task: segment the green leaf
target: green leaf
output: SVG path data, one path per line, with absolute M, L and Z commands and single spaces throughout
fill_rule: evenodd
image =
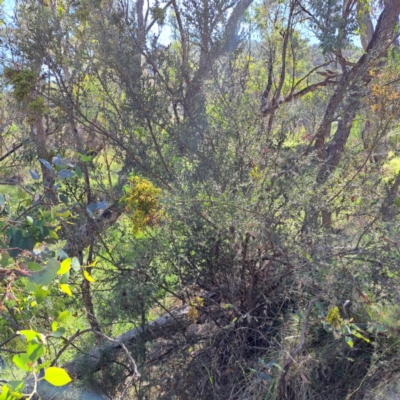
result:
M 51 336 L 57 338 L 61 337 L 65 334 L 66 330 L 67 329 L 60 327 L 62 328 L 59 328 L 52 332 Z
M 30 361 L 35 361 L 39 358 L 40 358 L 44 351 L 44 347 L 43 344 L 37 342 L 31 341 L 28 343 L 27 350 L 27 355 Z
M 34 222 L 32 217 L 28 216 L 27 215 L 26 220 L 29 225 L 33 225 L 33 221 Z
M 32 170 L 29 170 L 29 171 L 31 175 L 34 180 L 38 180 L 39 179 L 39 175 L 36 171 Z
M 70 274 L 69 270 L 68 272 L 61 276 L 60 281 L 61 284 L 67 284 L 69 280 Z
M 14 355 L 13 360 L 14 364 L 19 368 L 26 371 L 31 371 L 32 369 L 31 365 L 31 361 L 28 356 L 28 355 L 24 353 L 25 354 L 20 354 Z
M 22 391 L 25 385 L 25 382 L 23 381 L 18 380 L 14 381 L 9 381 L 8 384 L 13 391 Z
M 72 292 L 68 284 L 60 284 L 59 286 L 61 291 L 62 291 L 68 295 L 68 296 L 72 296 Z
M 64 170 L 60 170 L 58 174 L 60 178 L 65 179 L 73 177 L 75 175 L 74 172 L 71 171 L 66 169 L 62 169 Z
M 47 285 L 51 283 L 57 277 L 57 273 L 60 268 L 60 262 L 54 259 L 51 259 L 47 264 L 44 268 L 44 269 L 40 271 L 34 272 L 30 275 L 28 279 L 32 282 L 37 284 L 38 285 Z
M 53 171 L 53 167 L 51 165 L 47 160 L 40 158 L 39 160 L 45 167 L 51 171 Z
M 12 400 L 9 387 L 7 385 L 3 385 L 2 387 L 2 391 L 0 395 L 0 400 Z
M 49 236 L 54 239 L 56 240 L 60 239 L 59 238 L 56 232 L 55 232 L 51 230 L 49 232 Z
M 346 342 L 349 346 L 349 347 L 353 348 L 353 346 L 354 344 L 352 339 L 350 338 L 352 337 L 346 336 L 345 337 Z
M 8 254 L 9 253 L 3 252 L 1 255 L 1 259 L 0 263 L 2 267 L 5 267 L 9 264 L 10 258 Z
M 56 273 L 62 275 L 68 273 L 71 267 L 71 262 L 72 262 L 71 258 L 67 258 L 61 262 L 60 269 Z
M 84 276 L 87 281 L 91 282 L 95 282 L 95 280 L 86 270 L 84 271 L 83 272 Z
M 27 266 L 30 271 L 38 271 L 42 269 L 42 268 L 38 263 L 34 262 L 28 262 Z
M 64 311 L 62 312 L 61 312 L 57 318 L 57 322 L 64 322 L 67 317 L 68 317 L 69 313 L 68 311 Z
M 40 334 L 38 332 L 31 330 L 23 330 L 19 331 L 19 334 L 25 336 L 25 337 L 28 342 L 31 341 L 36 338 L 40 338 Z
M 63 368 L 53 367 L 49 367 L 45 372 L 44 379 L 48 382 L 54 386 L 63 386 L 71 382 L 72 380 L 68 374 Z
M 80 270 L 81 265 L 80 264 L 79 260 L 75 257 L 72 258 L 71 266 L 75 272 L 79 272 Z
M 50 290 L 47 290 L 42 287 L 38 286 L 34 292 L 34 294 L 36 298 L 36 302 L 39 304 L 41 304 L 43 302 L 50 292 Z

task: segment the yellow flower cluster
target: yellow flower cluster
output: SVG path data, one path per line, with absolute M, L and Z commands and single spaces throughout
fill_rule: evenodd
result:
M 341 317 L 340 318 L 340 313 L 338 307 L 334 307 L 329 311 L 327 316 L 326 318 L 326 322 L 331 325 L 334 329 L 336 329 L 340 327 L 343 321 Z
M 200 308 L 204 307 L 204 299 L 199 296 L 196 296 L 194 300 L 190 302 L 190 308 L 189 306 L 188 316 L 189 320 L 193 322 L 193 323 L 197 322 L 198 319 L 200 315 L 199 311 L 199 307 Z
M 133 234 L 136 235 L 142 232 L 147 227 L 151 227 L 158 224 L 163 214 L 163 210 L 161 210 L 158 199 L 162 189 L 157 188 L 148 180 L 141 178 L 138 176 L 129 177 L 129 186 L 127 187 L 125 195 L 121 198 L 121 202 L 125 205 L 126 210 L 133 224 Z

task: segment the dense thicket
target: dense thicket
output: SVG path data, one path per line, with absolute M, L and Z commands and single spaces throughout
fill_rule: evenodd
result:
M 399 24 L 400 0 L 257 0 L 179 0 L 146 2 L 142 0 L 26 0 L 4 5 L 1 38 L 0 236 L 0 321 L 1 399 L 27 398 L 194 399 L 365 399 L 395 396 L 400 354 L 398 314 L 400 297 L 399 263 L 400 158 L 399 154 L 400 72 Z

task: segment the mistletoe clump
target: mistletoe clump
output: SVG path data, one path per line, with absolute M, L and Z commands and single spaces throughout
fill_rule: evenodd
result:
M 153 227 L 159 223 L 163 213 L 159 203 L 159 196 L 161 192 L 161 188 L 156 188 L 150 181 L 139 177 L 140 176 L 134 176 L 128 179 L 129 185 L 125 190 L 126 192 L 121 201 L 125 206 L 125 208 L 132 222 L 132 226 L 133 234 L 136 235 L 144 231 L 145 227 Z

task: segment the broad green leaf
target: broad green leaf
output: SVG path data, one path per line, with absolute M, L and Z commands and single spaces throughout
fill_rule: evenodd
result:
M 68 259 L 68 256 L 64 251 L 63 249 L 59 248 L 57 250 L 57 257 L 62 260 L 66 259 L 67 257 Z
M 58 174 L 60 178 L 65 179 L 73 177 L 75 175 L 74 172 L 66 169 L 62 169 L 64 170 L 60 170 Z
M 0 264 L 2 267 L 6 267 L 9 264 L 10 258 L 8 254 L 9 253 L 3 252 L 1 255 L 1 259 Z
M 42 287 L 38 286 L 36 290 L 35 289 L 34 294 L 36 298 L 37 303 L 39 304 L 43 302 L 50 292 L 49 290 Z
M 57 272 L 60 268 L 60 262 L 54 259 L 51 259 L 47 264 L 41 271 L 34 272 L 30 275 L 28 279 L 32 282 L 37 284 L 38 285 L 47 285 L 51 283 L 57 276 Z
M 47 160 L 40 158 L 39 160 L 45 167 L 51 171 L 53 171 L 53 167 L 51 165 Z
M 38 263 L 34 262 L 28 262 L 27 266 L 30 271 L 37 271 L 42 269 L 42 268 Z
M 57 338 L 61 337 L 65 334 L 66 330 L 67 329 L 60 327 L 62 328 L 59 328 L 54 331 L 53 331 L 51 336 Z
M 83 270 L 84 277 L 85 277 L 87 281 L 91 282 L 95 282 L 95 279 L 85 270 L 84 272 Z
M 22 391 L 25 385 L 25 382 L 23 381 L 17 380 L 15 381 L 9 381 L 8 384 L 10 388 L 14 391 Z
M 48 382 L 54 386 L 63 386 L 67 384 L 72 381 L 72 380 L 68 374 L 63 368 L 53 367 L 49 367 L 45 372 L 44 379 Z
M 64 322 L 67 317 L 69 316 L 69 312 L 68 311 L 64 311 L 62 312 L 61 312 L 57 318 L 57 322 Z
M 60 283 L 63 284 L 67 284 L 69 280 L 70 275 L 70 271 L 68 271 L 68 272 L 62 275 L 60 279 Z
M 62 291 L 68 295 L 68 296 L 72 296 L 72 292 L 68 284 L 60 284 L 59 286 L 61 291 Z
M 72 258 L 71 266 L 74 270 L 75 272 L 79 272 L 81 266 L 79 260 L 75 257 Z
M 57 330 L 58 326 L 58 323 L 55 321 L 53 321 L 51 325 L 52 330 L 53 332 Z
M 38 180 L 39 179 L 39 175 L 36 171 L 32 170 L 29 170 L 30 174 L 34 180 Z
M 33 219 L 31 216 L 28 216 L 27 215 L 26 220 L 29 225 L 33 225 L 34 220 Z
M 31 363 L 32 363 L 27 354 L 23 353 L 25 354 L 20 354 L 14 355 L 13 360 L 14 364 L 19 368 L 26 371 L 30 371 L 32 370 Z
M 26 340 L 29 342 L 36 338 L 40 338 L 40 333 L 37 332 L 32 330 L 22 330 L 18 332 L 21 335 L 25 336 Z
M 43 344 L 37 342 L 35 343 L 34 341 L 30 341 L 28 344 L 27 349 L 27 355 L 30 361 L 35 361 L 39 358 L 40 358 L 44 351 L 44 347 Z
M 4 384 L 2 387 L 2 391 L 0 395 L 0 400 L 12 400 L 12 399 L 9 387 L 8 386 Z
M 71 267 L 71 258 L 67 258 L 61 262 L 60 269 L 56 273 L 62 275 L 68 272 Z

